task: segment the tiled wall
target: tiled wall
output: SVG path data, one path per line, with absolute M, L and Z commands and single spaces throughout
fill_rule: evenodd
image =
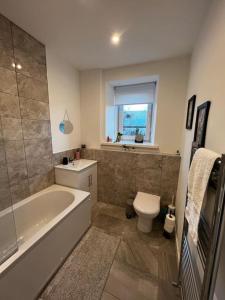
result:
M 12 198 L 13 203 L 20 201 L 29 195 L 38 191 L 52 184 L 54 180 L 53 160 L 51 138 L 48 91 L 45 49 L 43 45 L 15 25 L 10 22 L 2 16 L 0 16 L 0 207 L 3 208 L 9 206 Z M 20 70 L 12 66 L 13 62 L 22 66 Z
M 180 161 L 180 157 L 175 155 L 153 154 L 141 154 L 129 152 L 90 149 L 82 150 L 82 158 L 93 159 L 98 161 L 98 201 L 106 202 L 122 206 L 126 205 L 126 200 L 131 197 L 134 197 L 137 191 L 140 191 L 155 194 L 161 196 L 161 205 L 165 206 L 171 203 L 172 194 L 176 196 L 177 185 L 179 173 Z
M 68 157 L 66 158 L 71 159 L 73 160 L 75 156 L 75 153 L 76 149 L 71 149 L 73 150 L 62 151 L 64 152 L 54 153 L 53 156 L 53 160 L 54 166 L 59 165 L 57 164 L 62 164 L 63 157 Z

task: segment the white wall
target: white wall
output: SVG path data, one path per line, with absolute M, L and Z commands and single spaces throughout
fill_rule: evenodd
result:
M 80 147 L 80 96 L 79 79 L 79 75 L 78 71 L 73 68 L 70 64 L 60 58 L 50 49 L 46 46 L 47 70 L 48 82 L 50 111 L 51 125 L 52 135 L 53 153 L 69 150 L 75 148 Z M 70 120 L 74 127 L 74 131 L 70 134 L 62 134 L 59 130 L 59 124 L 63 119 L 65 111 L 67 109 L 69 116 Z
M 118 128 L 118 110 L 116 106 L 115 105 L 115 96 L 114 89 L 113 85 L 109 83 L 110 84 L 106 84 L 105 89 L 105 98 L 105 117 L 107 121 L 106 123 L 105 121 L 105 134 L 106 138 L 108 136 L 114 140 L 116 139 L 117 132 Z M 103 138 L 104 140 L 104 135 Z
M 101 132 L 101 122 L 100 117 L 101 113 L 101 109 L 100 105 L 101 101 L 101 84 L 102 70 L 91 70 L 89 71 L 84 71 L 80 72 L 80 84 L 81 106 L 81 143 L 87 145 L 87 147 L 94 148 L 99 147 L 100 136 Z
M 219 153 L 225 153 L 225 137 L 224 133 L 225 123 L 225 43 L 225 34 L 224 30 L 225 26 L 225 0 L 214 0 L 211 8 L 194 49 L 192 57 L 187 99 L 196 93 L 197 97 L 197 106 L 207 100 L 211 100 L 211 106 L 209 115 L 207 132 L 206 137 L 206 148 L 208 148 Z M 192 131 L 183 129 L 182 156 L 181 169 L 179 181 L 177 197 L 178 231 L 178 239 L 181 240 L 181 236 L 183 220 L 184 207 L 187 183 L 187 178 L 189 166 L 190 151 L 194 133 L 194 127 Z
M 99 147 L 101 141 L 105 140 L 105 106 L 106 102 L 105 95 L 105 90 L 108 83 L 112 81 L 127 80 L 134 78 L 149 76 L 159 76 L 159 80 L 157 102 L 157 114 L 155 139 L 155 143 L 159 144 L 161 152 L 174 153 L 181 147 L 181 135 L 184 116 L 184 110 L 187 87 L 187 83 L 189 70 L 189 56 L 174 58 L 153 62 L 116 68 L 103 70 L 81 71 L 81 115 L 85 122 L 82 122 L 82 142 L 84 142 L 90 147 Z

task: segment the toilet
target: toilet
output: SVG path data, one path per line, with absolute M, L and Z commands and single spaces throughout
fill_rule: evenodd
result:
M 160 197 L 156 195 L 140 192 L 138 192 L 135 199 L 133 203 L 134 208 L 138 216 L 138 222 L 137 226 L 140 231 L 147 233 L 151 232 L 153 219 L 159 214 L 160 210 Z

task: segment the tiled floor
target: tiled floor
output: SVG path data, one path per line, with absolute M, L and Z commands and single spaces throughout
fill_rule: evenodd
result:
M 50 283 L 42 295 L 41 299 L 61 300 L 65 299 L 78 300 L 95 300 L 99 299 L 104 300 L 139 300 L 150 299 L 148 300 L 180 299 L 179 290 L 171 285 L 171 281 L 176 280 L 177 272 L 175 243 L 171 240 L 166 240 L 162 235 L 162 225 L 158 222 L 154 223 L 153 231 L 149 234 L 144 234 L 138 231 L 136 227 L 137 218 L 129 220 L 125 217 L 124 209 L 116 206 L 98 202 L 93 209 L 92 220 L 92 227 L 82 240 Z

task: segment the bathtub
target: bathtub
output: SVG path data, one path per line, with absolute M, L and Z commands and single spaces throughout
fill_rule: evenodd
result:
M 0 265 L 0 298 L 6 300 L 29 300 L 36 299 L 47 283 L 89 227 L 91 223 L 91 208 L 90 193 L 57 185 L 52 186 L 23 200 L 14 206 L 14 212 L 17 236 L 18 249 L 13 255 Z M 10 211 L 4 210 L 0 217 L 0 223 L 4 223 L 4 219 Z

